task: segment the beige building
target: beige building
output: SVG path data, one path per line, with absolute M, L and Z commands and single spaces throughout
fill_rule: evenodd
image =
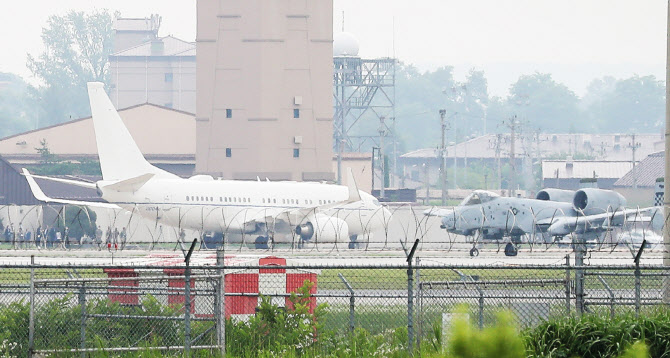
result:
M 274 180 L 333 180 L 332 155 L 332 119 L 333 115 L 332 88 L 333 67 L 332 62 L 332 0 L 279 0 L 275 1 L 197 0 L 197 53 L 196 172 L 232 179 L 268 178 Z
M 195 44 L 178 39 L 171 36 L 163 37 L 158 37 L 158 32 L 160 25 L 160 17 L 154 15 L 150 18 L 117 18 L 114 23 L 115 38 L 114 53 L 109 56 L 111 80 L 109 94 L 113 104 L 118 108 L 124 108 L 144 103 L 150 103 L 189 112 L 195 113 L 195 89 L 196 72 L 195 67 L 196 61 Z
M 120 110 L 119 113 L 141 151 L 151 163 L 177 174 L 187 176 L 192 175 L 195 159 L 195 120 L 193 114 L 149 104 L 144 104 Z M 66 160 L 76 161 L 82 159 L 97 160 L 97 150 L 92 119 L 88 117 L 0 139 L 0 155 L 16 166 L 33 165 L 39 162 L 40 157 L 36 149 L 41 147 L 41 143 L 44 139 L 50 152 Z

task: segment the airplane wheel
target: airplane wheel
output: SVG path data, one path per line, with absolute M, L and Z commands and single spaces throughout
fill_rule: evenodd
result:
M 268 243 L 268 238 L 264 236 L 258 236 L 255 241 L 254 243 L 255 245 L 255 249 L 267 249 L 269 248 Z
M 479 253 L 478 249 L 473 247 L 470 251 L 469 253 L 471 257 L 476 257 L 480 254 Z
M 518 252 L 518 249 L 511 243 L 507 243 L 506 247 L 505 248 L 505 255 L 508 256 L 517 256 Z

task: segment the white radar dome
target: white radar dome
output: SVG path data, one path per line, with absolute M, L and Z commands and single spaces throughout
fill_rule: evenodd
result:
M 346 32 L 341 32 L 334 35 L 333 42 L 333 56 L 357 56 L 359 51 L 359 43 L 353 34 Z

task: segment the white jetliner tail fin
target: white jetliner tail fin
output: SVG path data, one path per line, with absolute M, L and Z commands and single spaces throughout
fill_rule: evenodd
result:
M 353 174 L 352 170 L 349 166 L 347 169 L 347 184 L 349 191 L 349 196 L 348 200 L 349 202 L 353 202 L 360 201 L 361 199 L 360 193 L 357 187 Z
M 144 174 L 150 173 L 160 178 L 176 178 L 176 176 L 152 165 L 146 161 L 104 90 L 103 82 L 88 82 L 88 89 L 90 104 L 102 174 L 104 180 L 121 180 L 138 177 Z

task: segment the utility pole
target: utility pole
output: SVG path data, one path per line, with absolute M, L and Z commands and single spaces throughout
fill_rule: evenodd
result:
M 378 130 L 380 137 L 380 144 L 379 148 L 380 158 L 381 183 L 380 188 L 380 198 L 385 198 L 385 170 L 384 145 L 384 138 L 386 134 L 385 117 L 380 115 L 380 125 Z
M 507 121 L 507 123 L 503 121 L 503 125 L 507 126 L 510 130 L 510 164 L 511 168 L 510 179 L 510 189 L 509 193 L 511 197 L 516 197 L 516 170 L 515 147 L 516 132 L 520 124 L 515 114 Z
M 446 113 L 446 109 L 440 109 L 439 112 L 441 120 L 441 139 L 440 158 L 441 188 L 442 186 L 441 205 L 446 207 L 448 197 L 447 194 L 447 166 L 446 143 L 446 132 L 447 126 L 445 117 Z
M 636 162 L 636 150 L 640 147 L 640 143 L 636 143 L 635 138 L 636 135 L 634 133 L 630 135 L 632 139 L 632 141 L 628 146 L 632 151 L 632 164 L 633 186 L 634 191 L 638 188 L 637 183 Z

